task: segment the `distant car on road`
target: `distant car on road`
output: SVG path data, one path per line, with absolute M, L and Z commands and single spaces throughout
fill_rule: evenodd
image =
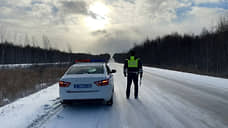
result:
M 61 103 L 66 104 L 72 101 L 78 101 L 97 100 L 102 101 L 108 105 L 112 105 L 113 103 L 114 84 L 113 75 L 116 71 L 117 70 L 110 70 L 109 65 L 106 63 L 101 61 L 95 60 L 78 60 L 75 64 L 70 67 L 62 77 L 59 82 L 59 91 Z

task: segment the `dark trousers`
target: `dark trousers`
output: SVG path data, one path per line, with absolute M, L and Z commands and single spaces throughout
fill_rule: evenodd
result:
M 138 95 L 138 74 L 136 73 L 128 73 L 127 78 L 127 84 L 126 95 L 128 99 L 130 95 L 130 90 L 132 82 L 133 80 L 134 84 L 134 95 L 137 99 Z

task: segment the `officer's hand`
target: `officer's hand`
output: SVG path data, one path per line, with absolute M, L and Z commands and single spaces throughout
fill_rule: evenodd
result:
M 124 77 L 126 77 L 126 73 L 124 73 Z

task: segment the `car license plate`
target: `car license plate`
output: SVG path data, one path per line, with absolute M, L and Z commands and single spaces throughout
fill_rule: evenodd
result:
M 91 88 L 93 86 L 90 84 L 76 84 L 75 83 L 74 88 Z

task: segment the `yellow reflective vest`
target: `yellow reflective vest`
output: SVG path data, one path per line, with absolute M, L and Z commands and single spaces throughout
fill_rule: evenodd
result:
M 128 61 L 128 68 L 138 68 L 138 61 L 140 60 L 136 59 L 135 58 L 134 56 L 130 56 L 130 59 Z

